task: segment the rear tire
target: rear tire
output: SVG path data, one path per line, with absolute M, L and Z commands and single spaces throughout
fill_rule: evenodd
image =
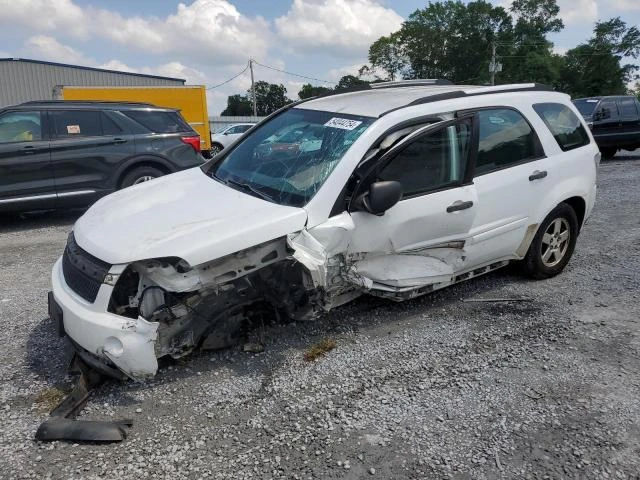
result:
M 565 203 L 561 203 L 547 216 L 540 226 L 522 263 L 523 269 L 526 274 L 536 279 L 544 279 L 552 277 L 560 273 L 568 263 L 574 250 L 579 230 L 578 220 L 575 212 L 571 206 Z
M 142 166 L 133 169 L 133 170 L 126 174 L 121 183 L 120 188 L 124 188 L 141 183 L 163 176 L 165 173 L 157 168 L 149 166 Z
M 613 147 L 606 147 L 600 149 L 603 158 L 609 159 L 613 158 L 616 154 L 617 152 L 617 148 Z

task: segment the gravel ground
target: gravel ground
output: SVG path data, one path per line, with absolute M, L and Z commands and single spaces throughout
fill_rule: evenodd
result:
M 154 380 L 145 384 L 108 382 L 96 392 L 81 416 L 94 419 L 133 418 L 135 423 L 124 443 L 105 445 L 34 442 L 33 435 L 60 391 L 73 382 L 65 373 L 65 341 L 57 338 L 45 312 L 50 268 L 61 251 L 76 214 L 59 213 L 0 220 L 0 322 L 0 477 L 5 478 L 413 478 L 491 479 L 496 478 L 640 478 L 640 305 L 640 220 L 636 209 L 640 202 L 640 154 L 630 154 L 602 164 L 599 175 L 599 196 L 595 212 L 579 238 L 576 253 L 564 273 L 554 279 L 536 282 L 524 279 L 513 269 L 501 271 L 400 305 L 366 297 L 339 309 L 317 322 L 268 326 L 257 333 L 267 349 L 255 355 L 235 349 L 200 353 L 162 369 Z M 310 346 L 327 337 L 336 341 L 337 347 L 316 362 L 304 362 L 303 355 Z M 531 297 L 531 302 L 473 303 L 460 300 L 486 297 Z

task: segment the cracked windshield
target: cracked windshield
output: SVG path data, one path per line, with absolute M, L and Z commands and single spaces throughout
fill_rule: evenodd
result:
M 277 116 L 250 135 L 220 161 L 210 163 L 207 171 L 209 175 L 231 187 L 282 205 L 302 207 L 312 198 L 356 139 L 372 124 L 373 118 L 293 108 Z

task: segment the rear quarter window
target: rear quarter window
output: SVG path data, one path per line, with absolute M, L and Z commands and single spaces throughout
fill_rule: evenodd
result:
M 192 129 L 177 112 L 157 111 L 135 110 L 129 111 L 122 111 L 123 114 L 135 121 L 153 133 L 171 133 L 192 132 Z
M 556 103 L 541 103 L 533 105 L 533 108 L 549 129 L 560 147 L 563 151 L 567 151 L 584 146 L 590 143 L 589 137 L 579 118 L 574 113 L 571 109 L 564 105 Z

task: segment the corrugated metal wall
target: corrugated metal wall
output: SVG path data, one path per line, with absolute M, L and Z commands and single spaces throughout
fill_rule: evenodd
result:
M 35 100 L 49 100 L 53 98 L 53 90 L 56 85 L 97 86 L 160 86 L 183 85 L 183 81 L 176 79 L 168 79 L 114 72 L 76 68 L 69 66 L 14 60 L 0 61 L 0 107 Z

